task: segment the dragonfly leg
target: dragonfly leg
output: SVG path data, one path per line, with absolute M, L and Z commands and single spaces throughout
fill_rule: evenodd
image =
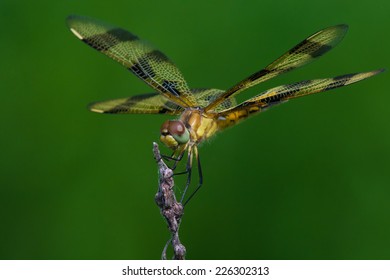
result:
M 168 160 L 176 161 L 180 161 L 181 159 L 182 158 L 178 159 L 180 158 L 175 158 L 174 155 L 176 153 L 174 153 L 170 156 L 161 154 L 161 157 L 164 159 L 170 161 Z
M 201 165 L 199 154 L 196 146 L 195 145 L 194 150 L 195 155 L 197 162 L 198 171 L 199 177 L 199 182 L 197 187 L 194 191 L 185 202 L 183 205 L 184 206 L 190 201 L 201 187 L 203 183 L 203 177 Z
M 182 175 L 187 174 L 190 172 L 188 170 L 184 170 L 186 171 L 174 173 L 172 176 L 172 177 L 178 175 Z
M 177 158 L 173 158 L 175 159 L 175 161 L 174 165 L 169 169 L 174 170 L 175 170 L 177 166 L 177 165 L 182 158 L 185 152 L 185 150 L 183 150 L 179 155 Z M 188 174 L 189 172 L 188 173 L 188 168 L 186 168 L 186 170 L 182 172 L 173 173 L 171 177 L 178 175 Z M 188 164 L 187 165 L 188 167 Z
M 181 198 L 180 203 L 182 204 L 183 201 L 189 186 L 191 182 L 192 160 L 193 158 L 192 149 L 193 148 L 189 147 L 188 152 L 187 164 L 186 169 L 186 173 L 188 174 L 187 179 L 187 181 Z
M 171 160 L 175 162 L 174 163 L 170 169 L 173 170 L 175 170 L 177 166 L 177 165 L 181 160 L 184 154 L 184 151 L 182 151 L 179 155 L 178 157 L 174 157 L 175 153 L 175 152 L 170 156 L 165 155 L 161 155 L 162 158 L 169 161 Z
M 171 177 L 178 175 L 182 175 L 190 173 L 189 172 L 189 171 L 186 167 L 186 170 L 182 172 L 172 173 L 173 174 L 169 177 Z M 171 170 L 174 170 L 176 168 L 171 168 Z
M 176 160 L 173 165 L 171 169 L 174 170 L 176 169 L 178 163 L 180 162 L 184 155 L 185 151 L 184 149 L 183 151 L 181 151 L 179 155 L 176 159 Z

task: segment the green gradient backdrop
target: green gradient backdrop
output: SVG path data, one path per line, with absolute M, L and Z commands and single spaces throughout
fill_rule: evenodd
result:
M 150 41 L 174 60 L 183 72 L 191 87 L 207 87 L 226 88 L 264 66 L 303 39 L 321 28 L 340 23 L 349 23 L 350 31 L 339 47 L 315 63 L 251 90 L 244 98 L 272 86 L 306 79 L 332 76 L 390 66 L 390 4 L 389 0 L 367 1 L 253 1 L 106 1 L 19 1 L 1 0 L 0 5 L 0 23 L 2 27 L 0 49 L 1 138 L 0 183 L 0 259 L 158 259 L 168 236 L 166 226 L 153 200 L 157 185 L 156 167 L 151 154 L 152 142 L 158 139 L 162 116 L 102 115 L 87 112 L 86 106 L 89 102 L 150 92 L 149 88 L 114 62 L 78 41 L 65 27 L 65 17 L 72 13 L 92 16 L 121 26 Z M 180 233 L 190 259 L 390 259 L 390 152 L 389 71 L 363 82 L 324 94 L 295 100 L 251 119 L 225 132 L 201 147 L 205 186 L 187 208 Z

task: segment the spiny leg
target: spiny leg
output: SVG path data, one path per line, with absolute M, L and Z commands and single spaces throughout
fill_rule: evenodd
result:
M 181 172 L 174 173 L 172 176 L 181 175 L 187 174 L 190 172 L 186 169 L 185 171 Z
M 180 162 L 184 155 L 185 151 L 186 150 L 182 150 L 179 155 L 176 159 L 171 169 L 174 170 L 176 169 L 178 163 Z
M 191 178 L 192 164 L 193 155 L 192 152 L 192 148 L 191 145 L 188 149 L 188 155 L 186 169 L 186 173 L 188 173 L 187 178 L 186 186 L 185 187 L 180 201 L 181 205 L 183 201 L 189 186 L 191 182 Z
M 171 160 L 174 161 L 180 161 L 181 159 L 181 157 L 179 157 L 175 158 L 174 156 L 176 152 L 173 152 L 171 155 L 171 156 L 166 155 L 162 154 L 161 155 L 162 158 L 169 161 Z
M 162 158 L 169 161 L 171 160 L 175 162 L 174 163 L 172 167 L 169 169 L 174 170 L 176 170 L 174 169 L 178 166 L 177 165 L 181 160 L 184 154 L 185 150 L 181 151 L 179 155 L 177 156 L 179 157 L 174 157 L 176 152 L 175 152 L 170 156 L 165 155 L 161 155 Z M 181 174 L 180 172 L 179 174 Z M 175 173 L 174 175 L 176 175 Z
M 194 198 L 194 196 L 201 187 L 203 183 L 203 178 L 201 165 L 200 158 L 197 147 L 195 145 L 194 150 L 195 155 L 197 162 L 198 171 L 199 177 L 199 182 L 197 187 L 194 191 L 185 202 L 183 205 L 184 206 L 190 201 L 193 196 Z
M 174 153 L 170 156 L 162 154 L 161 155 L 162 158 L 168 161 L 173 160 L 174 161 L 178 159 L 174 158 Z

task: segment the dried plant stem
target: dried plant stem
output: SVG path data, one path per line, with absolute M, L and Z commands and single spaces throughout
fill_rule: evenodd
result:
M 158 191 L 155 196 L 155 200 L 157 204 L 160 209 L 161 214 L 165 219 L 168 225 L 168 228 L 171 233 L 171 237 L 168 241 L 163 250 L 162 255 L 162 259 L 166 259 L 166 252 L 170 242 L 172 246 L 174 253 L 174 259 L 179 260 L 185 260 L 186 248 L 181 243 L 179 237 L 179 229 L 182 215 L 184 209 L 181 203 L 177 202 L 176 199 L 173 188 L 174 187 L 173 172 L 165 163 L 162 159 L 158 146 L 158 144 L 154 142 L 153 145 L 153 151 L 154 157 L 158 165 L 159 181 Z

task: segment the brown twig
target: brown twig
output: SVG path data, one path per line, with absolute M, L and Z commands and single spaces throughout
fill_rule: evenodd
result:
M 168 167 L 162 159 L 158 146 L 158 144 L 154 142 L 153 145 L 153 151 L 154 157 L 158 165 L 159 181 L 158 191 L 155 196 L 155 200 L 157 204 L 160 209 L 161 214 L 165 219 L 168 225 L 168 228 L 171 233 L 171 237 L 168 241 L 163 250 L 162 255 L 162 259 L 166 259 L 166 253 L 169 243 L 171 243 L 173 248 L 174 254 L 174 259 L 179 260 L 184 260 L 186 252 L 185 246 L 181 244 L 179 237 L 179 229 L 182 215 L 184 209 L 181 203 L 177 202 L 173 189 L 174 185 L 173 175 L 173 171 Z

